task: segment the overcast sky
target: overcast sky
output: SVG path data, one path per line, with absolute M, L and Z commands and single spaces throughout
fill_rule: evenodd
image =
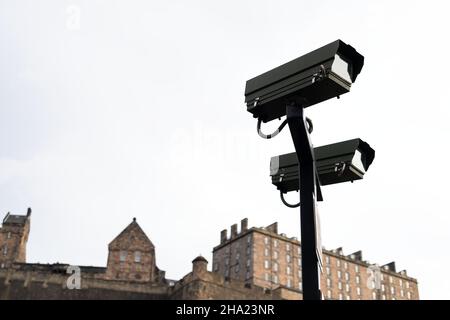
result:
M 307 114 L 314 122 L 313 142 L 316 146 L 357 137 L 364 139 L 376 150 L 375 160 L 363 181 L 322 188 L 325 201 L 319 204 L 322 226 L 322 243 L 327 248 L 343 247 L 346 254 L 361 249 L 365 259 L 381 265 L 396 260 L 398 270 L 407 269 L 409 275 L 418 279 L 420 297 L 426 299 L 450 299 L 450 281 L 446 275 L 449 263 L 450 219 L 448 207 L 450 174 L 445 161 L 450 158 L 448 84 L 450 45 L 445 30 L 450 30 L 449 5 L 444 1 L 220 1 L 0 0 L 0 213 L 24 214 L 28 205 L 33 209 L 32 224 L 27 253 L 29 262 L 62 262 L 77 265 L 106 265 L 108 243 L 135 218 L 155 244 L 157 264 L 171 279 L 178 279 L 190 271 L 192 259 L 201 253 L 211 262 L 213 246 L 219 243 L 221 230 L 248 216 L 250 226 L 264 226 L 278 220 L 280 232 L 299 237 L 299 212 L 283 206 L 269 176 L 270 156 L 294 151 L 288 129 L 272 140 L 263 140 L 256 134 L 256 120 L 245 110 L 244 91 L 246 80 L 337 39 L 352 45 L 365 56 L 365 65 L 350 93 L 307 109 Z M 275 128 L 276 123 L 268 123 L 266 131 Z

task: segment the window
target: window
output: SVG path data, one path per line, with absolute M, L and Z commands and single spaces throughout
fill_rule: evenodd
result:
M 330 299 L 331 299 L 332 295 L 331 297 L 331 290 L 327 290 L 327 298 Z
M 344 262 L 344 268 L 347 269 L 348 269 L 348 263 L 346 262 Z
M 6 256 L 8 251 L 8 249 L 6 245 L 5 245 L 3 249 L 3 255 Z
M 7 239 L 10 239 L 11 237 L 11 232 L 8 232 L 7 237 Z
M 247 243 L 250 244 L 251 242 L 251 235 L 248 235 L 247 238 Z
M 269 256 L 269 249 L 267 248 L 265 248 L 264 253 L 265 256 Z
M 225 277 L 229 277 L 229 269 L 225 269 Z
M 289 264 L 291 261 L 291 256 L 290 255 L 286 255 L 286 260 Z
M 340 282 L 338 282 L 338 289 L 341 290 L 342 290 L 342 283 Z
M 278 251 L 274 251 L 273 253 L 273 257 L 274 259 L 278 259 Z
M 298 260 L 298 266 L 301 267 L 302 265 L 302 261 L 300 257 Z
M 134 260 L 136 263 L 140 263 L 141 261 L 141 252 L 139 251 L 135 251 L 134 258 Z
M 278 263 L 274 262 L 273 265 L 273 271 L 277 272 L 278 270 Z
M 240 253 L 238 252 L 237 252 L 235 257 L 236 261 L 239 261 L 240 257 Z
M 269 243 L 269 238 L 267 237 L 264 238 L 264 242 L 267 246 Z
M 382 291 L 384 292 L 385 290 L 385 286 L 383 283 L 381 286 Z
M 251 261 L 248 257 L 246 264 L 247 267 L 250 267 L 251 263 Z
M 265 260 L 264 263 L 264 265 L 265 269 L 269 269 L 270 267 L 270 265 L 269 260 Z
M 361 294 L 361 288 L 359 287 L 357 287 L 356 290 L 358 296 L 362 295 Z
M 358 276 L 360 275 L 356 276 L 356 283 L 359 284 L 360 284 L 360 276 Z
M 0 266 L 1 269 L 2 267 L 2 270 L 5 266 L 5 264 L 3 262 Z
M 389 276 L 389 282 L 392 283 L 393 283 L 393 279 L 392 276 Z
M 215 262 L 214 265 L 214 271 L 217 272 L 219 268 L 219 266 L 217 262 Z
M 400 293 L 401 297 L 404 297 L 404 290 L 402 289 L 401 288 Z
M 270 279 L 270 277 L 268 273 L 265 273 L 265 281 L 269 281 Z
M 336 259 L 336 263 L 337 267 L 340 267 L 341 265 L 341 263 L 339 259 Z
M 292 287 L 292 280 L 289 278 L 288 277 L 287 283 L 287 287 L 290 288 Z
M 410 286 L 409 282 L 406 282 L 406 287 L 408 290 Z
M 403 283 L 402 279 L 399 279 L 399 283 L 400 287 L 403 287 Z
M 229 264 L 229 257 L 226 257 L 225 261 L 225 265 L 228 266 Z
M 383 282 L 384 278 L 384 275 L 382 274 L 381 273 L 380 278 Z
M 339 300 L 343 300 L 343 294 L 341 293 L 339 293 Z
M 126 260 L 127 252 L 125 251 L 121 251 L 120 254 L 120 262 L 124 262 Z
M 331 287 L 331 279 L 327 278 L 327 282 L 326 280 L 327 284 L 327 287 Z
M 326 273 L 327 275 L 331 275 L 331 271 L 330 267 L 326 267 Z
M 345 276 L 346 281 L 349 281 L 350 277 L 349 273 L 347 272 L 346 271 Z
M 302 271 L 300 270 L 298 270 L 298 277 L 301 278 L 302 278 Z
M 276 249 L 278 246 L 278 240 L 276 239 L 274 239 L 273 244 Z
M 391 286 L 390 289 L 392 295 L 395 295 L 395 287 Z
M 297 248 L 298 255 L 301 255 L 301 248 L 299 245 Z
M 376 292 L 372 292 L 372 298 L 373 300 L 377 300 L 377 296 Z
M 351 291 L 350 290 L 350 288 L 349 284 L 346 284 L 345 287 L 347 292 Z
M 329 265 L 330 263 L 330 257 L 328 256 L 325 257 L 326 263 L 327 264 Z
M 235 273 L 238 273 L 240 269 L 240 265 L 238 264 L 236 264 L 235 269 Z
M 250 273 L 248 270 L 246 273 L 246 280 L 250 279 Z
M 246 249 L 246 254 L 249 255 L 251 254 L 251 248 L 249 245 Z
M 298 282 L 298 286 L 299 290 L 302 290 L 302 282 L 300 282 L 302 281 Z
M 278 284 L 278 276 L 277 275 L 273 275 L 273 282 L 276 284 Z
M 339 269 L 337 272 L 338 279 L 341 279 L 342 275 L 341 271 Z
M 407 299 L 411 300 L 411 293 L 409 292 L 407 292 Z
M 286 251 L 290 251 L 291 250 L 291 246 L 290 243 L 287 243 L 286 246 Z
M 355 272 L 359 273 L 360 269 L 359 271 L 359 265 L 355 265 Z
M 386 300 L 386 295 L 383 294 L 382 296 L 382 300 Z
M 286 272 L 289 276 L 291 273 L 291 267 L 288 266 L 286 269 Z

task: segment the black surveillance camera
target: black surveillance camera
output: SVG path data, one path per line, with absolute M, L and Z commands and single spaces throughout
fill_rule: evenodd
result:
M 349 92 L 351 85 L 356 79 L 364 64 L 364 57 L 352 47 L 339 40 L 331 43 L 247 81 L 245 91 L 245 101 L 247 105 L 247 110 L 252 113 L 254 117 L 266 122 L 286 115 L 286 105 L 292 101 L 296 102 L 301 101 L 302 107 L 307 107 Z
M 362 179 L 375 157 L 375 151 L 365 142 L 358 138 L 350 140 L 314 148 L 314 154 L 319 181 L 321 185 L 327 185 L 357 180 Z M 272 178 L 272 183 L 283 193 L 299 189 L 299 167 L 296 152 L 273 157 L 271 158 L 270 167 L 270 174 Z

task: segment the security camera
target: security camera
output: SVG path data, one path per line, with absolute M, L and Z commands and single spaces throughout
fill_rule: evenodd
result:
M 371 148 L 369 144 L 358 138 L 350 140 L 314 148 L 314 154 L 319 181 L 321 185 L 327 185 L 357 180 L 362 179 L 375 157 L 375 151 Z M 270 164 L 270 174 L 272 179 L 272 183 L 283 193 L 299 189 L 299 165 L 296 152 L 273 157 L 272 156 Z
M 286 105 L 293 101 L 301 103 L 304 108 L 349 92 L 351 85 L 356 79 L 364 64 L 364 57 L 352 47 L 340 40 L 331 43 L 247 81 L 245 91 L 245 101 L 247 105 L 247 109 L 254 117 L 266 122 L 286 115 Z

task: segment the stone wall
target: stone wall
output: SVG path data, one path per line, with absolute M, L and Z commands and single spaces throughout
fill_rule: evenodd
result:
M 0 270 L 0 299 L 27 300 L 25 299 L 41 300 L 64 299 L 74 300 L 83 299 L 97 299 L 101 300 L 108 299 L 168 299 L 170 290 L 169 285 L 157 285 L 149 283 L 145 283 L 125 281 L 117 281 L 101 279 L 103 272 L 81 272 L 81 289 L 69 289 L 67 283 L 71 274 L 67 274 L 65 266 L 58 266 L 50 265 L 46 268 L 42 266 L 32 268 L 28 265 L 16 266 L 13 268 Z

